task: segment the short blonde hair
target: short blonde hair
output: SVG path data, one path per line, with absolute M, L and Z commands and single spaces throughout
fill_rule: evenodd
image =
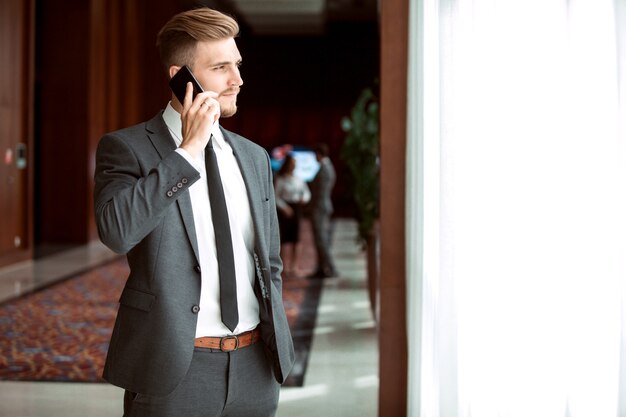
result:
M 158 34 L 156 44 L 167 75 L 172 65 L 192 65 L 195 53 L 197 42 L 227 39 L 236 36 L 239 32 L 239 26 L 233 18 L 218 11 L 204 7 L 186 11 L 173 16 L 162 28 Z

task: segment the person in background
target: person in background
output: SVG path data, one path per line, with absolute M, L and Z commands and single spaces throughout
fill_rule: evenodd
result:
M 317 254 L 317 266 L 315 271 L 309 278 L 325 278 L 338 276 L 330 251 L 332 239 L 332 231 L 331 216 L 333 212 L 333 206 L 331 195 L 336 179 L 335 169 L 329 157 L 328 146 L 322 142 L 313 147 L 316 154 L 316 158 L 320 166 L 318 171 L 311 183 L 311 189 L 312 197 L 309 206 L 313 228 L 314 237 Z
M 281 255 L 286 276 L 299 277 L 300 273 L 299 264 L 299 256 L 300 246 L 299 241 L 300 223 L 302 215 L 302 206 L 311 200 L 311 194 L 308 187 L 305 182 L 294 174 L 296 166 L 296 159 L 289 153 L 285 158 L 283 163 L 275 179 L 275 191 L 281 240 Z
M 173 16 L 158 33 L 157 44 L 168 79 L 187 64 L 205 91 L 193 98 L 192 84 L 188 82 L 183 104 L 174 95 L 165 108 L 149 121 L 102 136 L 96 152 L 94 207 L 100 239 L 115 252 L 127 255 L 130 273 L 123 291 L 103 373 L 104 379 L 124 389 L 124 417 L 273 417 L 277 409 L 280 384 L 284 382 L 294 362 L 294 349 L 283 304 L 279 236 L 270 159 L 264 148 L 220 126 L 219 120 L 237 113 L 237 96 L 243 83 L 239 69 L 242 58 L 234 40 L 240 28 L 232 18 L 210 8 L 198 8 Z

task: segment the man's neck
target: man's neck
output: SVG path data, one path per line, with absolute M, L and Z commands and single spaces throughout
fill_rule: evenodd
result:
M 177 98 L 173 95 L 172 94 L 171 103 L 172 107 L 180 114 L 182 114 L 183 108 L 183 107 L 179 102 Z

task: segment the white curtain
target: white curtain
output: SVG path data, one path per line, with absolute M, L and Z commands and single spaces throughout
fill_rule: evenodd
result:
M 409 416 L 428 417 L 626 417 L 626 2 L 622 0 L 413 0 L 410 15 L 407 174 L 409 389 Z

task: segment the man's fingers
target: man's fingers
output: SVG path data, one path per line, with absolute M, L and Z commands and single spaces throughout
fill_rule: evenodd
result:
M 186 91 L 183 105 L 183 109 L 187 109 L 187 110 L 191 107 L 193 99 L 193 87 L 191 82 L 188 82 L 186 86 Z
M 221 114 L 220 104 L 216 99 L 218 93 L 210 92 L 206 92 L 196 97 L 196 100 L 200 102 L 199 104 L 198 111 L 200 113 L 204 113 L 211 119 L 212 123 L 218 120 Z
M 216 99 L 218 95 L 217 93 L 210 91 L 205 91 L 207 92 L 198 93 L 188 107 L 187 102 L 188 95 L 186 95 L 185 99 L 184 112 L 198 113 L 198 112 L 202 113 L 207 111 L 212 108 L 216 108 L 219 109 L 219 104 Z M 189 83 L 187 93 L 189 95 L 189 85 L 192 83 Z
M 202 96 L 205 100 L 210 98 L 211 99 L 215 99 L 220 95 L 216 92 L 212 91 L 205 91 L 201 93 L 200 92 L 199 96 Z

